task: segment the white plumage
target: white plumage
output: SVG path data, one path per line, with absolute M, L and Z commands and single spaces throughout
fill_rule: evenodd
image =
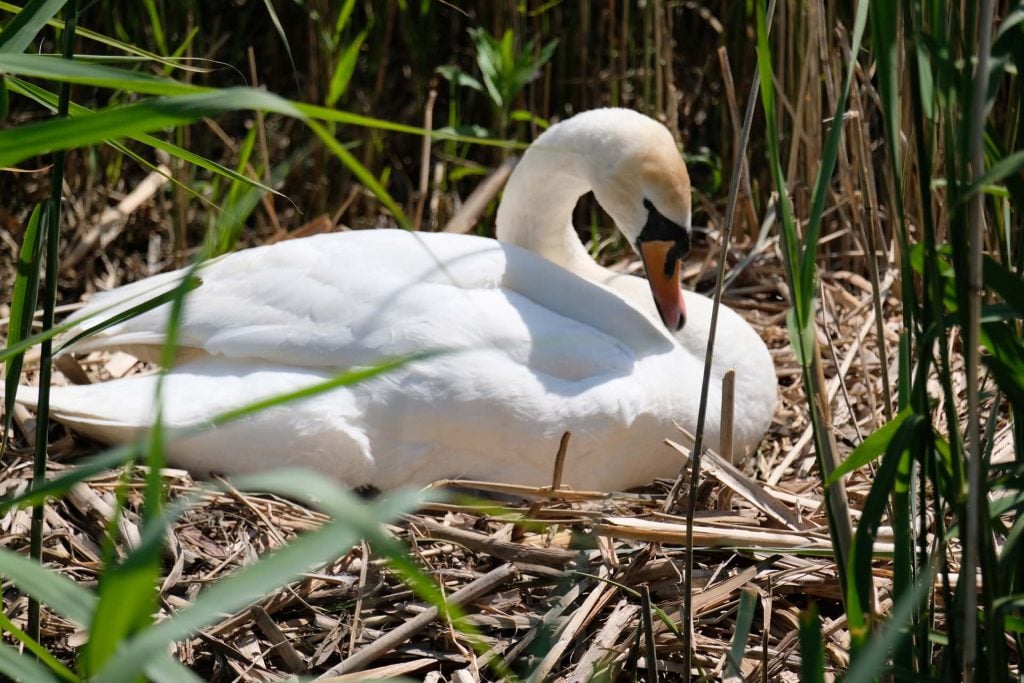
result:
M 694 429 L 711 301 L 685 292 L 687 324 L 674 338 L 665 331 L 644 280 L 611 273 L 591 261 L 571 230 L 571 210 L 580 194 L 591 189 L 633 245 L 649 217 L 642 200 L 649 199 L 674 226 L 689 227 L 689 187 L 684 168 L 666 130 L 646 117 L 621 110 L 597 110 L 552 127 L 529 150 L 510 180 L 498 217 L 498 237 L 524 247 L 471 236 L 380 230 L 322 235 L 243 251 L 217 259 L 200 269 L 201 286 L 188 296 L 181 333 L 182 362 L 165 376 L 164 421 L 173 428 L 201 424 L 221 412 L 320 381 L 350 368 L 421 350 L 447 350 L 359 384 L 273 409 L 168 445 L 172 463 L 201 475 L 216 472 L 234 474 L 288 465 L 305 465 L 353 486 L 368 484 L 384 489 L 454 476 L 535 484 L 548 483 L 559 435 L 573 431 L 563 482 L 575 487 L 611 491 L 677 473 L 680 463 L 661 442 L 677 435 L 672 422 Z M 736 448 L 753 449 L 766 430 L 774 409 L 776 385 L 772 361 L 758 335 L 734 312 L 722 309 L 708 422 L 709 445 L 718 445 L 719 378 L 728 366 L 738 369 Z M 51 399 L 54 417 L 104 442 L 118 442 L 137 437 L 153 420 L 154 376 L 139 376 L 93 385 L 54 388 Z M 76 343 L 73 352 L 120 347 L 152 360 L 161 345 L 168 311 L 163 306 Z M 95 296 L 77 317 L 105 311 L 82 325 L 89 326 L 176 284 L 181 273 L 168 273 Z

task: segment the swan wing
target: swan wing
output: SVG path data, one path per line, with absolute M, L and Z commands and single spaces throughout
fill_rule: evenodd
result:
M 353 366 L 373 364 L 383 358 L 431 349 L 500 348 L 511 357 L 538 370 L 571 377 L 620 372 L 639 355 L 670 352 L 673 343 L 632 306 L 599 285 L 592 284 L 527 251 L 483 238 L 377 230 L 326 235 L 247 250 L 220 258 L 200 269 L 201 285 L 189 295 L 180 332 L 181 345 L 217 357 L 262 360 L 273 364 L 335 371 Z M 128 347 L 146 357 L 145 347 L 157 348 L 164 338 L 168 309 L 166 304 L 75 343 L 69 351 Z M 179 270 L 100 295 L 76 316 L 79 320 L 94 314 L 99 321 L 174 286 L 183 274 Z

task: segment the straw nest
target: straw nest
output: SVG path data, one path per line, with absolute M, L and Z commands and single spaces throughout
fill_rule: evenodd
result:
M 388 530 L 406 542 L 420 565 L 465 612 L 472 637 L 419 600 L 366 545 L 361 545 L 177 646 L 177 656 L 207 680 L 277 680 L 295 674 L 345 681 L 401 675 L 423 680 L 494 680 L 504 669 L 542 679 L 589 680 L 598 672 L 628 671 L 645 678 L 655 665 L 664 678 L 682 678 L 681 638 L 677 632 L 684 598 L 681 578 L 685 559 L 685 518 L 662 512 L 672 482 L 659 481 L 644 490 L 625 493 L 569 491 L 474 483 L 471 488 L 495 495 L 501 503 L 485 510 L 452 502 L 431 504 Z M 799 661 L 798 614 L 813 601 L 824 618 L 826 666 L 835 672 L 846 668 L 848 639 L 798 365 L 788 345 L 785 328 L 786 292 L 775 246 L 770 242 L 730 252 L 730 263 L 748 265 L 731 284 L 724 300 L 749 318 L 770 346 L 777 364 L 781 393 L 773 426 L 756 456 L 734 466 L 715 454 L 704 455 L 694 530 L 694 662 L 711 680 L 737 673 L 748 680 L 794 680 Z M 287 500 L 228 489 L 215 494 L 199 487 L 185 471 L 167 470 L 164 477 L 172 496 L 197 493 L 202 500 L 178 520 L 168 540 L 160 603 L 162 616 L 191 601 L 202 588 L 324 521 L 324 515 Z M 844 453 L 884 422 L 878 343 L 869 283 L 859 274 L 840 270 L 823 273 L 818 326 L 831 402 L 831 425 Z M 67 498 L 46 506 L 44 552 L 46 565 L 86 585 L 95 584 L 100 569 L 101 541 L 116 498 L 117 472 L 75 487 Z M 3 496 L 23 492 L 31 477 L 31 454 L 26 440 L 16 440 L 0 468 Z M 98 447 L 55 426 L 51 431 L 52 473 L 73 467 L 75 458 Z M 74 624 L 46 614 L 42 627 L 47 646 L 71 659 L 84 634 Z M 80 358 L 87 374 L 100 378 L 139 370 L 133 358 L 117 353 Z M 737 631 L 738 606 L 745 592 L 756 607 L 737 672 L 730 669 L 727 656 Z M 18 510 L 0 519 L 3 545 L 27 553 L 30 511 Z M 886 345 L 894 349 L 901 324 L 891 278 L 883 280 Z M 138 538 L 140 491 L 130 494 L 119 540 L 121 553 Z M 854 522 L 871 480 L 860 472 L 846 481 Z M 705 259 L 690 259 L 689 281 L 706 283 L 719 250 L 708 246 Z M 874 573 L 878 604 L 886 610 L 890 578 L 886 561 L 878 561 Z M 26 598 L 6 589 L 3 609 L 17 623 L 25 617 Z M 685 465 L 688 454 L 666 434 L 665 456 Z M 892 536 L 882 527 L 877 550 L 886 551 Z M 564 457 L 573 458 L 571 437 Z

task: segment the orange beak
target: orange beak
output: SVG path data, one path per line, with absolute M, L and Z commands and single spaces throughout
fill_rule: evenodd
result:
M 664 323 L 670 331 L 677 331 L 685 325 L 686 311 L 680 281 L 680 261 L 675 255 L 675 242 L 664 240 L 639 241 L 638 247 L 657 308 Z

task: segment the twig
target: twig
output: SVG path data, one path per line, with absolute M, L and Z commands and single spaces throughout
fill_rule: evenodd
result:
M 635 617 L 639 608 L 629 603 L 625 598 L 618 602 L 613 610 L 605 619 L 600 630 L 585 653 L 577 663 L 566 683 L 585 683 L 590 680 L 599 678 L 598 671 L 606 661 L 616 654 L 614 647 L 621 633 Z
M 720 432 L 720 451 L 724 460 L 735 466 L 734 438 L 735 390 L 735 370 L 731 368 L 724 373 L 722 380 Z M 732 501 L 732 489 L 727 487 L 719 493 L 717 504 L 718 509 L 730 510 Z
M 255 604 L 250 607 L 250 614 L 259 628 L 270 641 L 273 646 L 272 650 L 280 656 L 287 670 L 291 673 L 303 673 L 307 667 L 305 661 L 294 648 L 287 638 L 270 616 L 261 606 Z
M 649 586 L 645 583 L 641 588 L 640 594 L 641 598 L 641 621 L 643 626 L 647 660 L 654 665 L 648 668 L 647 679 L 648 683 L 658 683 L 657 655 L 653 629 L 652 608 L 651 604 Z
M 433 110 L 437 95 L 437 90 L 431 87 L 425 105 L 423 129 L 427 132 L 423 135 L 421 150 L 420 172 L 417 203 L 414 210 L 413 225 L 416 230 L 421 230 L 424 207 L 429 187 L 429 175 L 432 138 L 431 136 L 432 128 Z
M 577 558 L 577 553 L 557 548 L 539 548 L 495 539 L 487 535 L 443 525 L 422 516 L 412 520 L 415 524 L 427 530 L 429 537 L 455 542 L 477 552 L 484 552 L 508 562 L 524 562 L 545 565 L 556 565 L 563 566 Z
M 756 508 L 775 521 L 795 531 L 805 530 L 813 526 L 807 522 L 801 520 L 788 508 L 764 490 L 760 485 L 723 458 L 710 450 L 705 450 L 706 462 L 701 465 L 715 476 L 720 482 L 749 502 Z M 666 438 L 666 443 L 685 457 L 689 457 L 684 447 Z
M 380 637 L 334 667 L 316 680 L 322 680 L 328 677 L 359 670 L 397 647 L 425 628 L 439 616 L 441 610 L 436 606 L 431 606 L 402 625 Z M 446 603 L 449 607 L 460 607 L 486 594 L 512 577 L 518 574 L 518 570 L 511 564 L 503 564 L 465 586 L 447 598 Z
M 518 157 L 513 156 L 507 159 L 478 185 L 444 227 L 444 232 L 467 233 L 475 226 L 480 216 L 489 203 L 494 199 L 506 183 L 518 161 Z
M 684 668 L 688 675 L 692 668 L 692 657 L 693 643 L 691 597 L 693 565 L 692 540 L 693 519 L 695 512 L 706 415 L 711 368 L 726 262 L 725 256 L 731 236 L 742 164 L 735 164 L 729 188 L 727 206 L 722 234 L 723 257 L 719 262 L 705 357 L 700 400 L 691 468 L 690 491 L 687 510 L 687 525 L 686 562 L 684 570 L 683 608 Z M 753 79 L 738 146 L 736 150 L 736 159 L 744 159 L 757 103 L 759 79 Z M 666 501 L 666 513 L 675 509 L 685 470 L 680 473 Z M 770 0 L 767 10 L 766 21 L 770 32 L 775 9 L 776 0 Z
M 160 190 L 171 179 L 171 170 L 162 163 L 156 170 L 150 173 L 126 196 L 114 207 L 109 207 L 102 212 L 100 216 L 73 248 L 68 256 L 63 259 L 61 271 L 66 273 L 72 270 L 87 256 L 91 255 L 97 246 L 102 249 L 111 243 L 121 232 L 128 217 Z
M 561 487 L 561 482 L 563 474 L 566 455 L 569 442 L 571 436 L 571 432 L 567 431 L 562 434 L 553 469 L 551 491 L 558 491 Z
M 263 183 L 269 187 L 271 181 L 270 160 L 267 141 L 264 114 L 259 108 L 255 112 L 259 146 L 263 164 Z M 262 193 L 261 200 L 268 217 L 274 229 L 274 235 L 282 235 L 286 232 L 280 223 L 274 206 L 273 193 Z M 258 74 L 255 58 L 255 52 L 252 46 L 248 46 L 247 54 L 250 69 L 251 87 L 259 88 Z
M 556 641 L 528 678 L 526 683 L 539 683 L 548 679 L 553 667 L 558 663 L 568 647 L 574 640 L 593 609 L 609 591 L 617 590 L 616 586 L 606 583 L 599 583 L 595 589 L 589 594 L 582 604 L 563 627 Z M 607 576 L 607 571 L 603 566 L 599 575 L 603 578 Z

